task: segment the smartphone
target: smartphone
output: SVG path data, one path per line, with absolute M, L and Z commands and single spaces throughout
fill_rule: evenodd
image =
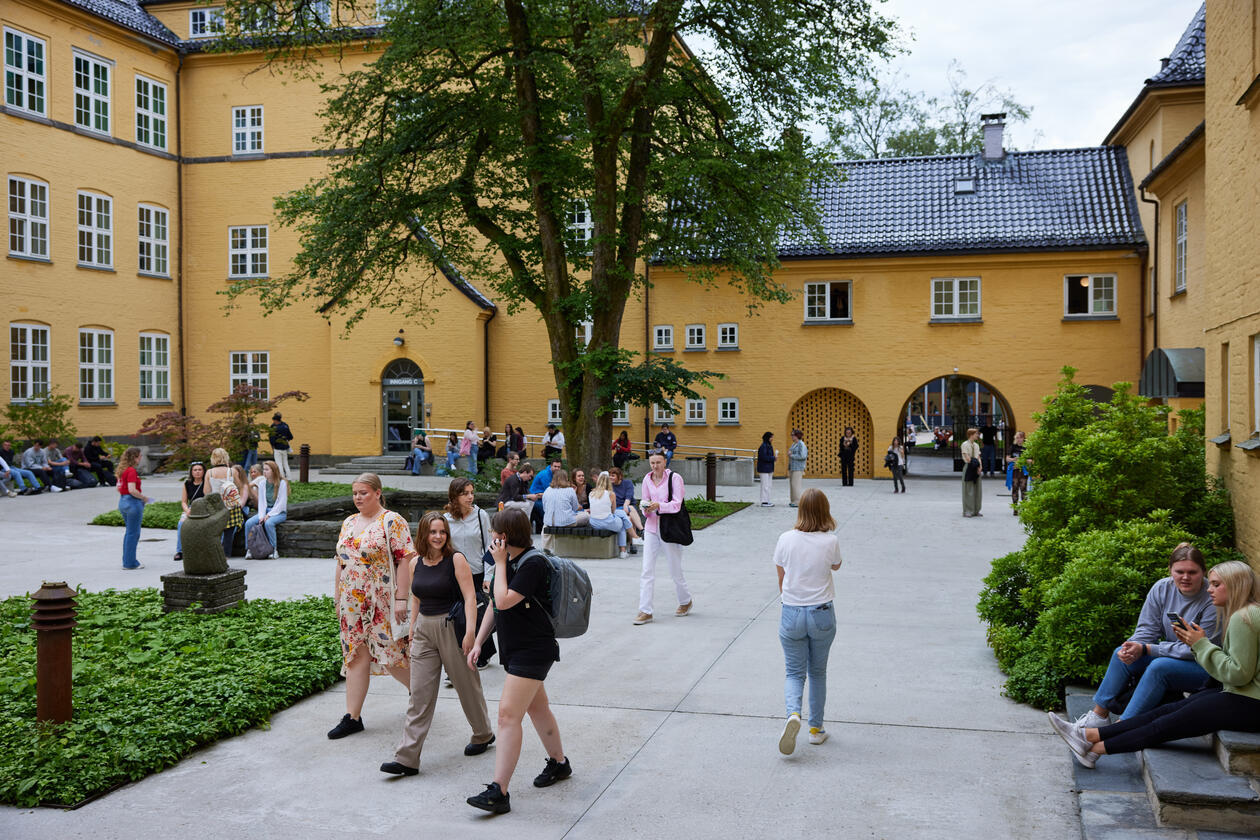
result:
M 1178 626 L 1185 630 L 1189 629 L 1188 623 L 1178 614 L 1174 612 L 1169 612 L 1166 614 L 1173 626 Z

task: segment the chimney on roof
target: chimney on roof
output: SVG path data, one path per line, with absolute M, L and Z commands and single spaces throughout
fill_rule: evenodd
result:
M 1003 159 L 1005 154 L 1003 146 L 1005 119 L 1006 113 L 981 114 L 981 121 L 983 136 L 983 161 L 999 161 Z
M 1170 57 L 1165 57 L 1160 59 L 1161 65 L 1161 71 L 1167 68 L 1170 62 Z

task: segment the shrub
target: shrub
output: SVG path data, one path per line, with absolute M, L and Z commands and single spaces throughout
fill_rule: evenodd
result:
M 77 437 L 77 429 L 69 419 L 69 414 L 73 406 L 73 399 L 55 388 L 37 399 L 22 403 L 10 403 L 3 407 L 6 422 L 0 430 L 0 439 L 13 439 L 16 450 L 20 451 L 33 441 L 53 439 L 64 441 Z

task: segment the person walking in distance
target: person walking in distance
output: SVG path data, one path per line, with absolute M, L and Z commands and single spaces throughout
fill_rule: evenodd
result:
M 789 449 L 789 463 L 790 507 L 797 507 L 802 489 L 803 474 L 806 468 L 808 450 L 803 438 L 803 432 L 799 429 L 793 429 L 792 434 L 793 442 Z
M 772 507 L 771 495 L 774 467 L 778 452 L 771 443 L 773 432 L 766 431 L 762 437 L 762 442 L 757 451 L 756 458 L 756 469 L 760 483 L 760 507 Z
M 842 478 L 842 486 L 854 486 L 855 461 L 859 446 L 859 441 L 852 426 L 846 426 L 841 440 L 838 454 L 841 462 Z
M 271 429 L 269 433 L 269 441 L 272 447 L 274 459 L 278 466 L 283 479 L 290 480 L 289 460 L 290 444 L 294 437 L 287 423 L 283 421 L 281 412 L 275 412 L 272 418 Z
M 905 449 L 899 437 L 893 437 L 887 451 L 888 456 L 892 456 L 890 463 L 894 488 L 894 493 L 905 492 L 904 472 L 905 464 Z
M 963 517 L 979 517 L 982 503 L 981 476 L 982 466 L 980 445 L 977 440 L 978 431 L 975 427 L 967 429 L 967 438 L 960 448 L 961 456 L 964 463 L 962 487 Z
M 656 449 L 649 457 L 650 472 L 644 477 L 640 491 L 641 507 L 644 517 L 644 543 L 640 590 L 639 611 L 633 623 L 640 626 L 652 621 L 656 561 L 663 554 L 668 562 L 679 605 L 674 615 L 681 617 L 689 613 L 693 605 L 693 598 L 683 574 L 682 563 L 682 546 L 661 540 L 659 514 L 678 513 L 686 496 L 683 477 L 666 469 L 666 456 Z
M 1024 453 L 1025 432 L 1020 431 L 1015 434 L 1009 451 L 1005 459 L 1011 470 L 1011 485 L 1013 514 L 1018 516 L 1018 507 L 1021 501 L 1026 498 L 1027 490 L 1028 472 L 1026 466 L 1018 461 Z

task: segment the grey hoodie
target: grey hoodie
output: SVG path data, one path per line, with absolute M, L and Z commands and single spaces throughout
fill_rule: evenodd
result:
M 1216 609 L 1213 604 L 1205 581 L 1198 594 L 1188 599 L 1177 587 L 1171 577 L 1165 577 L 1152 586 L 1141 610 L 1135 631 L 1129 640 L 1151 645 L 1152 655 L 1195 661 L 1195 655 L 1188 646 L 1178 641 L 1167 613 L 1175 612 L 1187 621 L 1200 625 L 1209 639 L 1219 644 L 1220 634 L 1216 626 Z

